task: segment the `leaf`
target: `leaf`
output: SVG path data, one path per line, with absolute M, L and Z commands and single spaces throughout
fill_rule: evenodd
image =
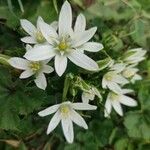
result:
M 145 119 L 145 115 L 139 112 L 130 112 L 128 113 L 127 114 L 127 115 L 124 120 L 124 124 L 127 129 L 127 130 L 129 137 L 133 138 L 137 138 L 142 139 L 146 141 L 150 141 L 150 128 L 149 123 L 148 125 Z

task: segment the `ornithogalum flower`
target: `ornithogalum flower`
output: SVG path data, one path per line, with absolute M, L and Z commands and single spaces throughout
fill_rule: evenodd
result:
M 140 70 L 134 66 L 136 66 L 136 64 L 134 65 L 130 65 L 126 67 L 125 68 L 122 72 L 122 74 L 125 78 L 130 79 L 131 83 L 135 83 L 136 80 L 141 80 L 142 78 L 137 72 Z
M 67 63 L 68 59 L 78 66 L 91 71 L 95 71 L 98 70 L 98 66 L 96 62 L 83 53 L 83 49 L 84 50 L 92 52 L 97 52 L 103 48 L 103 45 L 95 42 L 88 42 L 93 36 L 98 28 L 94 27 L 88 30 L 85 30 L 86 25 L 85 18 L 84 16 L 80 14 L 77 18 L 76 22 L 73 30 L 72 25 L 72 12 L 70 4 L 66 1 L 63 5 L 60 12 L 58 24 L 58 33 L 55 29 L 44 22 L 40 22 L 39 27 L 44 37 L 47 41 L 49 44 L 47 45 L 37 46 L 32 49 L 32 51 L 27 52 L 24 57 L 30 60 L 35 61 L 43 60 L 55 57 L 55 69 L 58 75 L 60 76 L 65 72 L 67 65 Z
M 108 72 L 103 76 L 102 82 L 102 86 L 104 89 L 108 89 L 107 88 L 116 93 L 121 93 L 122 91 L 120 86 L 124 85 L 130 82 L 120 74 L 118 72 L 114 71 L 110 71 Z
M 42 44 L 46 43 L 46 40 L 42 34 L 40 29 L 39 24 L 42 22 L 44 22 L 42 18 L 40 17 L 38 17 L 37 22 L 37 27 L 35 27 L 32 23 L 25 19 L 21 19 L 21 25 L 25 32 L 29 34 L 30 35 L 22 38 L 21 37 L 21 41 L 25 43 L 34 44 Z M 52 26 L 56 29 L 57 29 L 57 25 L 56 24 L 58 23 L 54 22 L 50 25 Z
M 129 50 L 124 54 L 123 59 L 125 63 L 130 64 L 138 63 L 145 59 L 146 50 L 144 50 L 141 48 L 134 48 L 136 49 Z
M 109 92 L 105 105 L 105 109 L 104 116 L 107 117 L 110 115 L 112 108 L 113 107 L 116 112 L 121 116 L 123 116 L 123 111 L 121 105 L 121 104 L 132 107 L 137 106 L 137 102 L 132 98 L 128 97 L 130 96 L 123 95 L 131 92 L 132 92 L 132 90 L 124 89 L 121 94 L 118 94 L 113 92 Z
M 27 78 L 33 75 L 35 75 L 35 79 L 34 81 L 38 88 L 39 87 L 41 89 L 45 90 L 45 89 L 47 85 L 47 83 L 44 73 L 49 73 L 53 72 L 54 69 L 50 66 L 46 64 L 51 60 L 38 61 L 34 62 L 36 61 L 31 61 L 21 58 L 17 57 L 13 57 L 8 60 L 9 64 L 15 68 L 22 70 L 25 70 L 21 73 L 20 78 L 22 79 Z
M 49 107 L 44 110 L 39 112 L 39 116 L 43 117 L 49 115 L 53 113 L 55 113 L 50 122 L 48 126 L 47 133 L 48 134 L 49 134 L 56 128 L 60 121 L 61 121 L 61 123 L 64 135 L 66 139 L 69 143 L 72 143 L 74 139 L 73 122 L 81 127 L 85 128 L 83 129 L 88 129 L 88 127 L 85 121 L 84 120 L 75 110 L 94 110 L 98 107 L 89 104 L 79 103 L 72 103 L 68 101 L 66 102 L 62 102 L 64 103 L 54 105 Z

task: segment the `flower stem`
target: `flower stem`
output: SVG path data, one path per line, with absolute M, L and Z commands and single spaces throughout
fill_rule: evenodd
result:
M 66 100 L 67 96 L 66 98 L 67 95 L 70 83 L 70 78 L 68 73 L 65 78 L 63 92 L 62 101 L 66 101 Z
M 2 64 L 6 66 L 10 66 L 9 62 L 8 64 L 8 59 L 10 59 L 10 57 L 6 55 L 2 54 L 0 54 L 0 64 Z

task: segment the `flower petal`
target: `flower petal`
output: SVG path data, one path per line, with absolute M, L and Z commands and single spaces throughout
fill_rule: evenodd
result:
M 58 22 L 57 21 L 53 21 L 50 25 L 52 27 L 56 30 L 58 29 Z
M 47 88 L 47 83 L 44 73 L 40 73 L 35 77 L 37 78 L 33 81 L 36 83 L 37 87 L 39 87 L 41 89 L 45 90 L 46 86 Z
M 123 95 L 121 95 L 119 99 L 120 103 L 121 103 L 127 106 L 131 106 L 132 107 L 137 106 L 137 102 L 133 99 L 127 96 Z
M 97 52 L 101 50 L 102 48 L 103 50 L 103 45 L 99 43 L 95 42 L 88 42 L 86 43 L 82 46 L 76 49 L 82 50 L 81 51 L 85 50 L 91 52 Z
M 79 33 L 85 31 L 86 25 L 86 20 L 84 15 L 83 14 L 79 14 L 77 18 L 75 23 L 74 32 Z
M 99 68 L 96 62 L 84 54 L 79 52 L 79 51 L 72 50 L 68 55 L 68 57 L 72 62 L 78 66 L 79 66 L 87 70 L 94 71 L 98 70 Z
M 30 35 L 34 37 L 37 30 L 33 24 L 27 20 L 26 19 L 22 19 L 20 20 L 22 28 Z
M 13 57 L 8 60 L 9 64 L 15 68 L 23 70 L 25 70 L 29 68 L 28 65 L 29 65 L 29 61 L 25 59 L 17 57 Z
M 42 117 L 49 115 L 57 111 L 60 105 L 58 104 L 51 106 L 39 112 L 38 115 Z
M 28 51 L 32 49 L 32 46 L 28 44 L 26 46 L 26 51 Z
M 37 29 L 40 30 L 40 23 L 45 21 L 43 19 L 40 15 L 37 20 Z
M 75 36 L 72 37 L 72 42 L 73 40 L 72 45 L 73 47 L 77 47 L 81 46 L 88 41 L 93 37 L 97 29 L 98 28 L 94 27 L 90 29 L 83 32 L 81 32 L 73 35 Z
M 50 73 L 54 71 L 53 67 L 52 67 L 48 65 L 44 65 L 43 68 L 42 72 L 43 71 L 45 73 Z
M 83 92 L 82 95 L 82 102 L 85 103 L 89 103 L 89 94 L 85 92 Z
M 25 43 L 34 44 L 38 43 L 37 42 L 35 38 L 30 36 L 26 36 L 26 37 L 21 38 L 21 41 Z
M 122 91 L 121 88 L 117 83 L 113 82 L 108 82 L 107 87 L 111 90 L 116 93 L 120 93 L 121 95 Z
M 65 0 L 65 2 L 62 7 L 59 15 L 59 19 L 58 23 L 59 29 L 59 33 L 60 37 L 62 35 L 69 35 L 71 30 L 72 22 L 72 10 L 70 5 L 67 0 L 66 2 Z
M 40 28 L 41 31 L 46 40 L 51 44 L 53 44 L 55 40 L 58 36 L 55 29 L 48 24 L 44 22 L 40 22 L 39 24 Z
M 35 47 L 31 50 L 27 52 L 25 52 L 27 53 L 23 56 L 29 60 L 36 61 L 45 60 L 55 56 L 55 52 L 52 47 L 53 46 L 47 45 L 40 45 L 42 46 L 37 46 Z
M 85 103 L 72 103 L 72 107 L 76 110 L 96 110 L 97 108 L 97 106 L 92 105 Z
M 118 100 L 112 100 L 111 102 L 113 107 L 117 113 L 121 116 L 123 116 L 123 111 L 121 105 Z
M 27 69 L 29 70 L 24 70 L 26 71 L 22 72 L 19 78 L 22 79 L 27 78 L 33 75 L 34 73 L 31 69 Z
M 56 128 L 59 123 L 61 119 L 60 113 L 61 112 L 57 111 L 52 118 L 48 126 L 47 133 L 48 134 L 49 134 Z
M 67 57 L 63 55 L 56 55 L 55 58 L 55 69 L 58 75 L 61 76 L 63 76 L 61 75 L 65 72 L 67 65 Z
M 68 143 L 72 143 L 74 139 L 73 123 L 72 123 L 71 119 L 67 117 L 68 118 L 62 118 L 61 122 L 64 135 Z
M 111 101 L 107 98 L 105 105 L 104 116 L 107 117 L 108 117 L 111 112 L 112 108 Z
M 83 129 L 88 129 L 88 127 L 85 121 L 76 111 L 72 110 L 71 113 L 70 118 L 71 116 L 71 120 L 79 126 L 85 128 Z

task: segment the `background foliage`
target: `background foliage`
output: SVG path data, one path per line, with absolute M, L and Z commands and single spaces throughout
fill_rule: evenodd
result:
M 149 55 L 150 43 L 150 0 L 70 0 L 75 15 L 81 13 L 85 15 L 87 19 L 87 26 L 97 26 L 98 28 L 97 34 L 95 35 L 94 40 L 104 43 L 105 50 L 91 56 L 96 60 L 100 60 L 106 58 L 105 51 L 114 59 L 119 57 L 125 51 L 131 48 L 142 47 L 147 50 L 147 59 L 140 64 L 140 75 L 142 75 L 144 79 L 131 86 L 135 89 L 135 95 L 131 95 L 138 100 L 138 107 L 130 109 L 124 108 L 125 114 L 123 118 L 119 117 L 116 113 L 113 113 L 111 119 L 107 119 L 103 117 L 103 112 L 104 108 L 96 99 L 94 103 L 99 105 L 98 111 L 84 114 L 89 125 L 89 130 L 85 131 L 75 125 L 75 143 L 70 145 L 65 142 L 60 127 L 57 128 L 53 133 L 48 136 L 45 133 L 50 117 L 40 118 L 36 113 L 46 107 L 61 101 L 61 97 L 63 88 L 64 76 L 60 78 L 54 73 L 47 76 L 49 85 L 46 91 L 39 90 L 30 79 L 22 80 L 18 79 L 20 72 L 9 67 L 0 65 L 0 150 L 14 150 L 12 149 L 25 150 L 31 149 L 34 150 L 63 150 L 132 150 L 150 150 L 150 63 Z M 50 22 L 58 18 L 58 13 L 63 2 L 59 0 L 0 0 L 0 53 L 12 56 L 21 56 L 25 53 L 24 45 L 20 42 L 20 38 L 25 34 L 20 27 L 19 19 L 25 18 L 34 23 L 39 15 L 43 17 L 45 21 Z M 82 70 L 78 69 L 70 63 L 70 66 L 66 73 L 71 71 L 76 75 L 80 75 L 85 81 L 93 84 L 97 87 L 101 89 L 101 84 L 102 74 L 95 74 L 97 75 L 88 74 Z M 80 93 L 74 97 L 75 101 L 81 101 Z M 71 100 L 72 98 L 71 94 L 69 94 L 67 99 Z M 105 101 L 105 97 L 103 97 L 103 102 Z

